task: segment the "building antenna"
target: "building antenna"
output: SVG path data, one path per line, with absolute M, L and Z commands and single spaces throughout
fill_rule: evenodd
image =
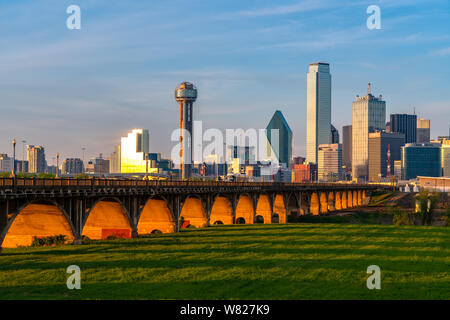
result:
M 369 81 L 368 86 L 368 92 L 367 92 L 369 96 L 371 93 L 371 84 Z

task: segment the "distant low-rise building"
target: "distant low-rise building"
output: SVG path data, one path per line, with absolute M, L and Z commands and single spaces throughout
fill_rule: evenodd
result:
M 450 178 L 448 177 L 426 177 L 420 176 L 416 178 L 418 178 L 420 187 L 428 190 L 440 192 L 450 192 Z
M 110 165 L 109 160 L 103 158 L 102 154 L 100 154 L 99 157 L 91 158 L 88 163 L 87 172 L 91 174 L 99 175 L 108 174 L 109 172 Z
M 294 165 L 294 168 L 292 172 L 292 182 L 299 183 L 316 181 L 317 179 L 317 164 L 307 163 L 308 164 Z
M 80 174 L 84 172 L 84 167 L 83 162 L 81 159 L 77 158 L 68 158 L 63 161 L 63 162 L 61 166 L 61 170 L 62 174 L 69 175 L 75 175 Z

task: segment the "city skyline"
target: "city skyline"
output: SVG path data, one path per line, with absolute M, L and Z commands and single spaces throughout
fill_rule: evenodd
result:
M 69 31 L 65 27 L 67 1 L 60 1 L 52 9 L 38 10 L 43 0 L 21 4 L 5 1 L 0 6 L 4 15 L 1 20 L 0 27 L 8 31 L 2 39 L 3 47 L 1 70 L 2 113 L 0 151 L 11 155 L 11 138 L 45 147 L 49 162 L 58 151 L 62 158 L 82 157 L 82 147 L 86 148 L 85 160 L 100 153 L 110 154 L 121 137 L 133 128 L 148 128 L 150 132 L 150 150 L 168 156 L 170 152 L 170 133 L 178 127 L 178 119 L 172 116 L 179 109 L 173 98 L 173 87 L 182 81 L 192 81 L 199 88 L 199 98 L 194 108 L 194 119 L 203 120 L 205 126 L 217 128 L 265 128 L 265 120 L 277 109 L 281 110 L 290 124 L 295 137 L 294 155 L 306 156 L 306 74 L 308 64 L 315 61 L 327 61 L 333 70 L 332 122 L 342 135 L 341 126 L 351 124 L 351 104 L 355 95 L 363 91 L 367 82 L 373 83 L 374 91 L 382 92 L 387 104 L 386 114 L 415 112 L 419 117 L 431 120 L 431 138 L 448 134 L 450 102 L 448 71 L 450 52 L 444 43 L 450 39 L 447 21 L 449 14 L 444 1 L 407 1 L 397 5 L 392 1 L 379 1 L 382 13 L 382 30 L 369 30 L 365 27 L 367 2 L 352 4 L 346 1 L 339 9 L 332 1 L 281 1 L 277 4 L 253 1 L 243 4 L 234 3 L 229 7 L 197 1 L 195 16 L 184 20 L 171 20 L 180 12 L 187 9 L 188 4 L 127 4 L 127 8 L 104 1 L 79 2 L 84 18 L 81 31 Z M 176 59 L 176 43 L 185 28 L 194 34 L 187 40 L 195 43 L 185 52 L 190 64 L 181 64 Z M 205 12 L 226 24 L 236 22 L 240 30 L 219 28 Z M 14 20 L 8 17 L 19 15 L 25 18 Z M 389 58 L 384 57 L 388 49 Z

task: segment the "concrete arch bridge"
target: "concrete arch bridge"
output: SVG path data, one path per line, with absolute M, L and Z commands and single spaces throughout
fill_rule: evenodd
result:
M 84 235 L 92 239 L 104 239 L 111 235 L 128 238 L 143 234 L 159 232 L 167 233 L 179 231 L 182 222 L 198 227 L 222 224 L 286 223 L 289 215 L 311 214 L 318 215 L 364 205 L 368 203 L 368 198 L 373 190 L 386 188 L 386 186 L 337 183 L 332 184 L 221 182 L 124 180 L 110 179 L 26 179 L 1 178 L 0 183 L 0 247 L 29 246 L 35 237 L 42 237 L 62 234 L 75 243 L 79 243 Z

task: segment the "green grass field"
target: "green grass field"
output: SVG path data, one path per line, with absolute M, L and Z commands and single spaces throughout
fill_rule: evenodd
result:
M 0 299 L 450 299 L 450 243 L 448 227 L 329 224 L 305 224 L 280 225 L 246 225 L 192 229 L 176 234 L 167 234 L 138 239 L 101 241 L 88 245 L 33 248 L 4 249 L 0 257 Z M 68 290 L 66 286 L 66 267 L 73 264 L 78 265 L 82 270 L 81 290 Z M 366 286 L 367 267 L 374 264 L 381 268 L 381 290 L 368 290 Z

